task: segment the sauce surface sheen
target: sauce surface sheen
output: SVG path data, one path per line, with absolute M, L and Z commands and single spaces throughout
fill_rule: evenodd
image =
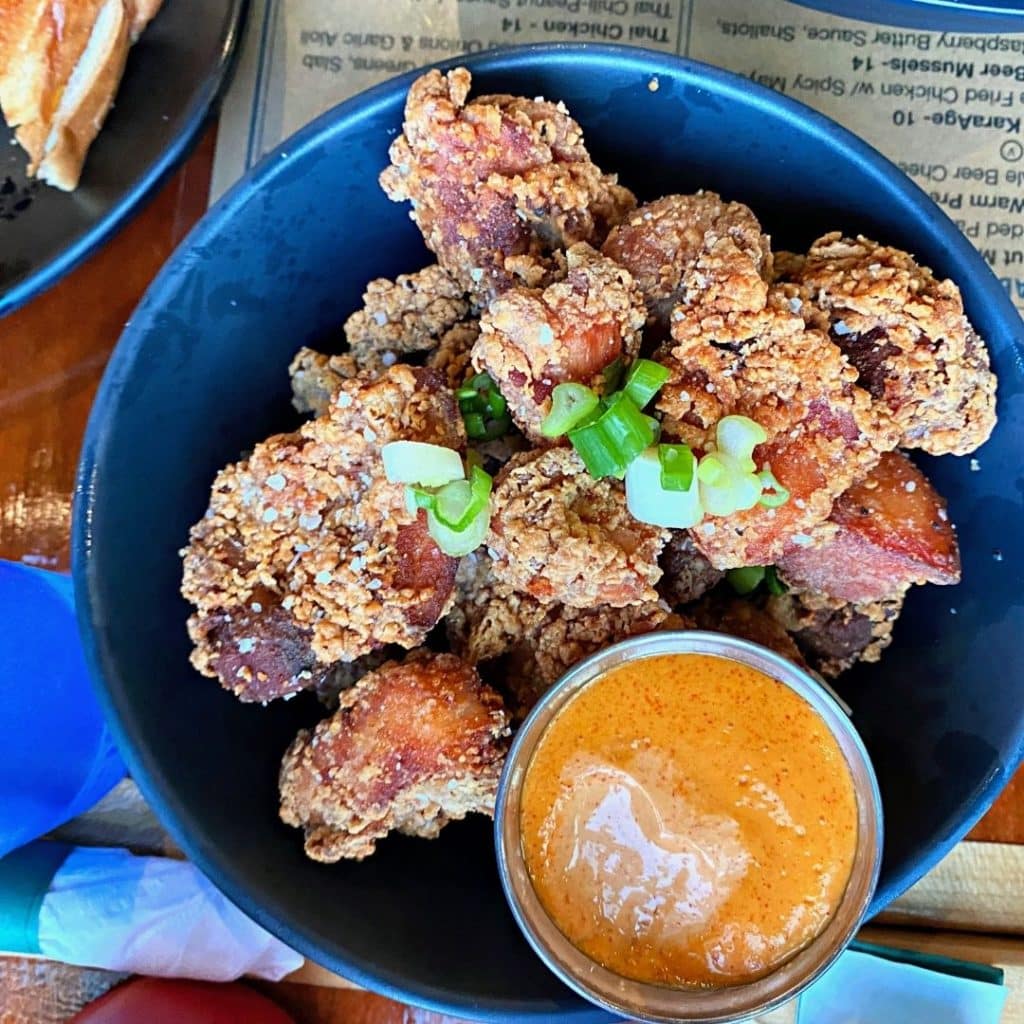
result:
M 850 874 L 857 840 L 857 802 L 848 766 L 836 740 L 811 706 L 788 687 L 749 666 L 713 655 L 675 654 L 647 658 L 616 667 L 583 689 L 560 711 L 542 735 L 525 777 L 520 809 L 523 850 L 534 888 L 551 919 L 574 945 L 612 971 L 637 980 L 680 986 L 722 986 L 751 980 L 770 970 L 817 935 L 837 908 Z

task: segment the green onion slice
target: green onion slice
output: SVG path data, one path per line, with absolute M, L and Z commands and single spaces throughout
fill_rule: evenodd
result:
M 470 553 L 482 544 L 487 535 L 490 521 L 490 508 L 489 503 L 460 531 L 456 531 L 442 522 L 434 511 L 428 510 L 426 514 L 429 533 L 442 552 L 452 557 L 461 557 Z
M 430 509 L 434 507 L 436 501 L 436 497 L 435 493 L 408 484 L 405 489 L 405 496 L 406 506 L 409 511 L 414 513 L 421 509 Z
M 786 593 L 787 589 L 786 585 L 779 579 L 775 566 L 768 566 L 765 570 L 765 585 L 768 593 L 777 596 Z
M 622 357 L 619 356 L 604 368 L 602 372 L 603 385 L 602 390 L 603 395 L 609 395 L 616 391 L 620 388 L 625 370 L 625 365 Z
M 507 410 L 507 403 L 493 379 L 486 373 L 477 373 L 455 392 L 468 436 L 474 440 L 493 440 L 506 434 L 512 429 L 512 422 Z
M 760 504 L 769 508 L 776 508 L 785 504 L 790 499 L 790 492 L 777 481 L 770 469 L 767 465 L 758 475 L 763 490 L 759 500 Z
M 753 449 L 767 440 L 767 433 L 758 423 L 746 416 L 732 415 L 725 417 L 718 422 L 716 429 L 717 447 L 737 462 L 745 471 L 753 472 L 756 468 L 751 458 Z
M 553 438 L 562 436 L 582 424 L 598 407 L 600 399 L 594 391 L 582 384 L 569 382 L 559 384 L 553 389 L 551 409 L 542 423 L 541 431 L 544 436 Z
M 657 393 L 671 375 L 669 369 L 651 360 L 643 359 L 638 359 L 632 365 L 627 376 L 624 388 L 625 393 L 636 405 L 639 409 L 643 409 Z
M 456 533 L 464 531 L 483 509 L 488 507 L 492 484 L 492 478 L 481 467 L 473 465 L 469 480 L 453 481 L 437 492 L 432 510 L 439 522 Z
M 469 412 L 463 414 L 463 420 L 468 437 L 472 439 L 484 439 L 487 435 L 487 426 L 483 414 L 479 412 Z
M 766 569 L 762 566 L 750 566 L 727 570 L 726 579 L 738 595 L 748 595 L 758 588 L 766 576 Z
M 625 487 L 627 507 L 631 515 L 640 522 L 678 529 L 692 528 L 701 522 L 704 516 L 696 476 L 692 473 L 691 486 L 688 490 L 667 490 L 662 485 L 662 466 L 658 447 L 651 446 L 630 462 L 625 473 Z
M 632 460 L 654 442 L 654 432 L 649 420 L 625 392 L 617 392 L 608 399 L 604 411 L 592 422 L 569 432 L 569 439 L 592 477 L 598 479 L 608 476 L 622 477 Z
M 381 452 L 385 475 L 389 482 L 411 484 L 427 487 L 437 487 L 465 477 L 462 460 L 459 452 L 447 447 L 415 441 L 395 441 L 384 445 Z
M 661 469 L 660 479 L 661 487 L 667 491 L 689 491 L 693 481 L 696 461 L 690 448 L 684 444 L 659 444 L 658 453 Z

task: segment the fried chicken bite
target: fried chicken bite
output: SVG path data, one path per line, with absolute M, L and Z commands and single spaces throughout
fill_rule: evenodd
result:
M 662 574 L 657 560 L 669 531 L 639 522 L 628 513 L 622 484 L 612 479 L 595 480 L 572 449 L 554 448 L 515 455 L 498 475 L 493 495 L 493 512 L 487 543 L 494 558 L 493 574 L 501 582 L 544 603 L 560 603 L 581 609 L 604 604 L 619 607 L 658 600 L 654 586 Z
M 297 411 L 304 414 L 311 413 L 316 418 L 328 413 L 333 395 L 337 393 L 343 381 L 354 377 L 360 372 L 355 360 L 349 353 L 327 355 L 307 347 L 298 349 L 288 369 L 292 392 L 292 404 Z
M 797 538 L 788 545 L 776 565 L 783 580 L 797 588 L 847 602 L 866 603 L 898 599 L 910 585 L 928 583 L 948 585 L 960 582 L 960 559 L 955 532 L 943 500 L 921 470 L 901 451 L 884 454 L 875 468 L 837 499 L 828 520 L 808 536 Z
M 220 471 L 214 483 L 207 513 L 192 529 L 184 557 L 182 592 L 197 608 L 188 625 L 194 643 L 193 664 L 244 700 L 266 700 L 316 685 L 337 661 L 350 661 L 392 642 L 408 649 L 419 645 L 444 612 L 451 598 L 457 561 L 441 552 L 429 534 L 423 512 L 414 515 L 406 508 L 403 486 L 386 481 L 380 451 L 389 440 L 415 440 L 461 449 L 465 442 L 455 400 L 435 370 L 395 365 L 379 378 L 360 376 L 343 381 L 327 413 L 291 434 L 276 435 L 257 445 L 249 458 Z
M 754 642 L 770 649 L 803 667 L 808 667 L 798 646 L 783 626 L 752 600 L 725 595 L 719 592 L 707 595 L 687 610 L 699 629 L 717 632 Z
M 311 731 L 301 731 L 284 756 L 280 774 L 281 820 L 304 830 L 306 855 L 315 861 L 361 860 L 373 853 L 377 843 L 392 831 L 435 839 L 445 825 L 470 813 L 493 815 L 497 787 L 508 744 L 508 718 L 499 695 L 482 683 L 476 671 L 454 656 L 423 651 L 373 670 L 340 695 L 339 710 Z
M 771 268 L 770 242 L 751 210 L 740 202 L 725 202 L 714 192 L 701 191 L 691 195 L 669 195 L 637 208 L 610 232 L 601 251 L 630 271 L 644 295 L 647 309 L 649 334 L 659 340 L 668 334 L 671 311 L 679 304 L 689 305 L 698 292 L 704 305 L 725 310 L 757 308 L 765 303 L 766 280 Z
M 381 186 L 392 201 L 411 201 L 411 215 L 441 265 L 482 302 L 518 282 L 531 287 L 545 284 L 556 264 L 549 255 L 582 240 L 600 246 L 609 228 L 636 204 L 633 195 L 593 164 L 584 145 L 582 132 L 563 104 L 503 95 L 483 96 L 467 102 L 472 77 L 464 67 L 445 73 L 432 69 L 414 82 L 407 97 L 403 131 L 390 148 L 391 165 L 381 175 Z
M 834 499 L 873 467 L 879 457 L 877 422 L 868 395 L 854 385 L 857 373 L 837 347 L 821 332 L 808 327 L 796 311 L 787 287 L 771 287 L 763 309 L 723 314 L 709 312 L 698 303 L 673 312 L 673 349 L 666 363 L 674 375 L 658 397 L 658 408 L 666 414 L 665 433 L 681 438 L 701 453 L 714 441 L 714 426 L 726 415 L 741 414 L 763 426 L 769 438 L 753 452 L 758 468 L 769 466 L 775 477 L 790 493 L 789 501 L 777 508 L 756 507 L 722 518 L 709 517 L 690 533 L 698 549 L 719 569 L 773 564 L 794 537 L 803 537 L 829 516 Z
M 618 358 L 628 363 L 638 353 L 644 317 L 643 300 L 629 272 L 582 242 L 567 250 L 567 278 L 543 289 L 512 288 L 493 301 L 481 316 L 479 337 L 471 353 L 474 366 L 494 378 L 507 402 L 515 424 L 535 443 L 547 443 L 540 426 L 551 408 L 551 394 L 557 384 L 571 381 L 584 384 L 601 393 L 605 388 L 603 371 Z
M 471 664 L 495 663 L 495 677 L 502 680 L 517 719 L 524 718 L 543 693 L 575 664 L 612 643 L 661 628 L 687 628 L 686 620 L 670 614 L 664 602 L 650 601 L 618 608 L 602 605 L 584 608 L 541 602 L 525 593 L 517 592 L 495 578 L 490 558 L 481 550 L 463 560 L 457 576 L 455 602 L 445 621 L 451 648 Z
M 794 640 L 810 667 L 827 678 L 835 678 L 858 662 L 876 663 L 892 641 L 893 627 L 902 609 L 904 592 L 886 600 L 860 603 L 847 602 L 811 592 L 791 590 L 783 594 L 770 596 L 765 603 L 765 610 Z
M 871 395 L 890 439 L 889 447 L 920 448 L 934 455 L 971 453 L 988 439 L 995 425 L 995 375 L 991 372 L 987 348 L 966 318 L 959 289 L 951 280 L 939 280 L 907 253 L 863 238 L 843 238 L 838 231 L 816 240 L 802 264 L 790 270 L 790 278 L 799 285 L 807 321 L 827 333 L 858 371 L 857 385 Z
M 350 352 L 357 366 L 364 369 L 381 369 L 406 354 L 434 349 L 443 335 L 468 315 L 470 307 L 463 287 L 440 266 L 433 264 L 413 273 L 400 275 L 394 281 L 384 278 L 375 279 L 368 284 L 363 296 L 364 306 L 349 317 L 344 329 Z
M 426 365 L 441 372 L 451 389 L 456 390 L 472 375 L 471 352 L 479 336 L 480 326 L 478 320 L 468 319 L 455 324 L 440 336 L 437 346 L 427 354 Z
M 688 532 L 684 530 L 671 530 L 669 539 L 662 552 L 660 562 L 663 574 L 658 586 L 658 591 L 666 602 L 673 608 L 688 604 L 700 598 L 724 579 L 724 571 L 715 568 L 697 548 Z

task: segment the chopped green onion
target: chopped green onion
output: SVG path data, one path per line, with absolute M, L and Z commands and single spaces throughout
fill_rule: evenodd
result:
M 659 526 L 680 529 L 690 528 L 700 523 L 704 515 L 700 500 L 696 474 L 692 474 L 691 485 L 688 490 L 667 490 L 662 485 L 663 470 L 658 448 L 653 446 L 648 448 L 630 462 L 625 472 L 625 486 L 627 507 L 631 515 L 639 521 Z
M 660 466 L 660 484 L 665 491 L 687 491 L 692 487 L 696 461 L 690 448 L 684 444 L 661 444 L 657 447 Z
M 460 387 L 455 393 L 460 402 L 466 400 L 476 400 L 480 398 L 480 393 L 475 387 L 467 386 Z
M 728 570 L 726 576 L 729 583 L 737 594 L 746 595 L 755 591 L 766 577 L 766 569 L 762 566 L 750 566 Z
M 544 436 L 553 438 L 562 436 L 580 425 L 599 406 L 599 397 L 595 392 L 581 383 L 560 383 L 553 389 L 551 409 L 542 423 L 541 431 Z
M 618 390 L 621 384 L 625 368 L 622 356 L 616 358 L 613 362 L 607 365 L 602 372 L 603 384 L 602 390 L 604 395 L 609 395 Z
M 650 426 L 653 433 L 652 443 L 656 443 L 660 440 L 662 427 L 661 423 L 662 422 L 655 417 L 645 414 L 644 413 L 644 418 Z
M 654 441 L 654 432 L 647 418 L 624 392 L 617 392 L 608 399 L 604 411 L 592 422 L 569 432 L 569 438 L 591 476 L 597 479 L 608 476 L 622 477 L 632 460 Z
M 444 525 L 457 533 L 465 530 L 482 509 L 488 506 L 492 485 L 492 477 L 478 466 L 472 466 L 469 480 L 455 481 L 445 486 L 437 493 L 433 511 L 439 521 Z
M 482 439 L 486 437 L 487 433 L 487 427 L 482 413 L 476 412 L 469 412 L 463 414 L 463 420 L 468 437 L 472 439 Z
M 430 509 L 434 507 L 436 500 L 436 494 L 411 485 L 407 485 L 405 489 L 405 494 L 406 506 L 409 511 L 414 513 L 420 509 Z
M 758 476 L 759 481 L 764 489 L 759 500 L 760 504 L 769 508 L 776 508 L 785 504 L 790 499 L 790 492 L 777 481 L 770 469 L 767 465 Z
M 753 472 L 756 468 L 751 457 L 754 447 L 767 441 L 767 434 L 763 427 L 747 416 L 731 415 L 725 417 L 718 422 L 716 429 L 717 448 L 733 458 L 745 472 Z
M 767 566 L 765 572 L 765 585 L 769 594 L 777 596 L 786 593 L 787 589 L 786 585 L 779 579 L 775 566 Z
M 488 393 L 485 400 L 488 411 L 493 418 L 497 419 L 505 415 L 507 411 L 507 401 L 500 392 L 495 390 Z
M 643 409 L 657 393 L 671 375 L 669 369 L 651 360 L 643 359 L 638 359 L 632 365 L 627 376 L 624 388 L 625 394 L 634 401 L 639 409 Z
M 697 469 L 699 480 L 703 483 L 713 486 L 723 481 L 727 474 L 726 465 L 716 453 L 709 453 L 701 459 Z
M 482 544 L 487 535 L 490 521 L 490 507 L 489 502 L 469 523 L 463 530 L 457 531 L 441 522 L 436 513 L 431 510 L 427 511 L 428 531 L 442 552 L 452 557 L 461 557 L 469 554 Z
M 381 452 L 385 475 L 389 482 L 419 485 L 425 487 L 437 487 L 465 477 L 461 456 L 456 450 L 447 447 L 415 441 L 395 441 L 384 445 Z
M 697 468 L 702 504 L 707 513 L 716 516 L 727 516 L 739 511 L 748 510 L 756 505 L 761 495 L 761 484 L 759 479 L 729 455 L 722 451 L 708 453 L 700 461 Z

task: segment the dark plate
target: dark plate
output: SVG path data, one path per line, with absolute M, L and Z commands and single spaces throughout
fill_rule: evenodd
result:
M 168 0 L 129 54 L 125 74 L 106 123 L 90 150 L 79 187 L 71 194 L 26 178 L 26 155 L 0 117 L 0 317 L 49 287 L 98 247 L 132 215 L 185 157 L 199 135 L 210 109 L 224 87 L 235 55 L 248 0 Z
M 1024 11 L 1019 0 L 792 0 L 800 5 L 824 12 L 876 23 L 907 28 L 945 32 L 984 33 L 1024 32 Z
M 279 757 L 297 730 L 320 716 L 311 696 L 265 708 L 242 704 L 190 668 L 177 551 L 205 507 L 214 472 L 260 438 L 293 424 L 286 367 L 297 346 L 333 339 L 371 277 L 417 268 L 429 259 L 404 207 L 389 203 L 376 185 L 411 79 L 405 76 L 340 105 L 272 153 L 205 217 L 156 279 L 112 357 L 88 426 L 74 511 L 74 567 L 83 634 L 98 686 L 130 768 L 178 842 L 237 904 L 295 947 L 369 988 L 466 1017 L 505 1020 L 566 1014 L 576 1019 L 607 1019 L 561 987 L 530 952 L 503 900 L 495 871 L 490 823 L 480 818 L 450 826 L 436 843 L 393 837 L 366 863 L 323 866 L 304 859 L 300 835 L 276 820 Z M 916 587 L 885 660 L 844 680 L 843 688 L 878 769 L 887 818 L 885 861 L 874 909 L 880 909 L 933 865 L 986 809 L 1021 758 L 1024 733 L 1022 481 L 1019 458 L 1024 436 L 1023 324 L 990 270 L 948 218 L 905 176 L 872 149 L 814 111 L 730 73 L 665 55 L 623 48 L 553 44 L 472 57 L 478 91 L 561 97 L 580 120 L 597 161 L 647 197 L 705 186 L 752 204 L 781 247 L 804 247 L 826 228 L 860 231 L 906 247 L 961 284 L 970 315 L 991 346 L 1000 378 L 1000 425 L 972 473 L 968 459 L 925 460 L 961 531 L 965 582 L 958 588 Z

